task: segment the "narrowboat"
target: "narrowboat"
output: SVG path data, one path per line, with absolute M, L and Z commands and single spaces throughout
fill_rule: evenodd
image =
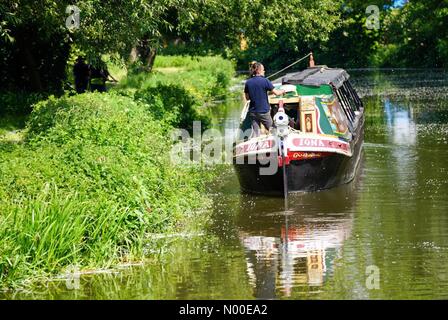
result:
M 354 178 L 361 154 L 364 132 L 364 108 L 361 100 L 349 81 L 349 74 L 343 69 L 324 66 L 313 66 L 299 72 L 289 73 L 271 82 L 275 87 L 287 92 L 281 96 L 269 95 L 273 127 L 256 136 L 252 133 L 248 100 L 244 105 L 240 121 L 240 128 L 233 151 L 233 163 L 243 192 L 266 194 L 285 194 L 298 191 L 312 192 L 330 188 L 350 182 Z

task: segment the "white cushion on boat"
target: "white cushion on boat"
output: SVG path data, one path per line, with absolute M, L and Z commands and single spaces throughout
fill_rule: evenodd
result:
M 297 94 L 297 89 L 295 85 L 285 84 L 287 85 L 281 85 L 280 88 L 281 90 L 285 90 L 285 93 L 289 92 L 293 92 L 296 96 Z

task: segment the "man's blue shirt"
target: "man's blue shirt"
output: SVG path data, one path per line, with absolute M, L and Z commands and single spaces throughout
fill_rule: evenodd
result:
M 267 92 L 273 90 L 274 88 L 273 84 L 267 79 L 261 76 L 254 76 L 246 81 L 245 86 L 244 92 L 248 93 L 250 101 L 249 112 L 266 113 L 270 111 L 270 107 L 269 105 Z

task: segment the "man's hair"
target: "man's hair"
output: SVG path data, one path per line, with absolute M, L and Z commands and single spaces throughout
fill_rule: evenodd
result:
M 258 62 L 254 60 L 250 62 L 249 65 L 249 69 L 251 69 L 254 64 Z
M 263 66 L 260 62 L 253 62 L 250 67 L 250 72 L 251 76 L 255 76 L 260 71 Z

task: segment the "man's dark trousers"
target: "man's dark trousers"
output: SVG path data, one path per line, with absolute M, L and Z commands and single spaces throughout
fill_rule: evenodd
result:
M 268 131 L 272 126 L 272 119 L 270 113 L 271 112 L 263 113 L 250 112 L 249 114 L 251 119 L 254 136 L 259 136 L 260 134 L 260 124 L 261 122 Z

